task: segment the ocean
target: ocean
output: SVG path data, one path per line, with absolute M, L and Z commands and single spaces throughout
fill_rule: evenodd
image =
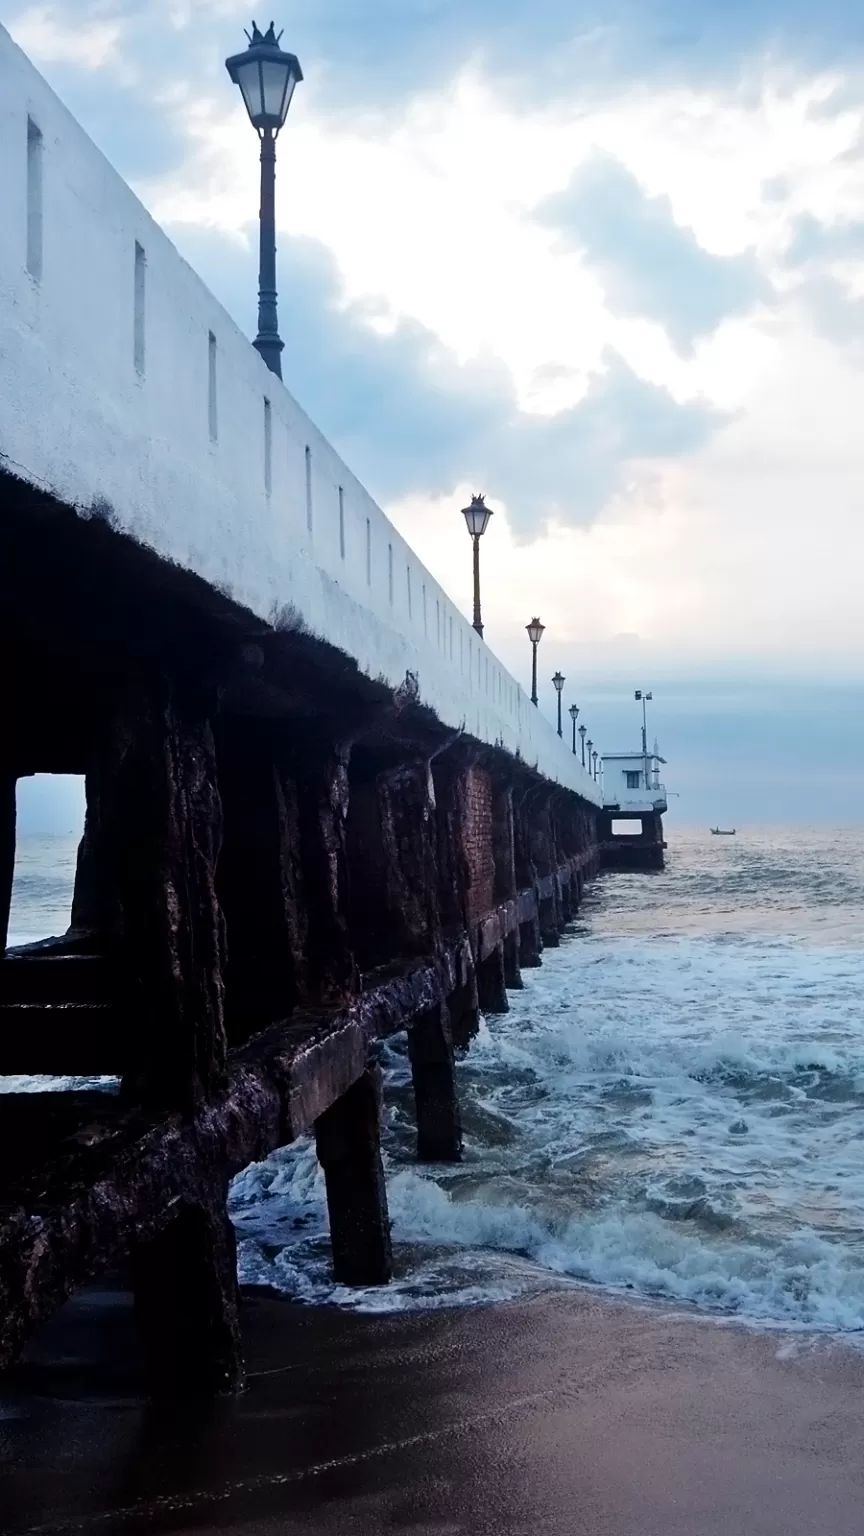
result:
M 465 1134 L 465 1161 L 456 1167 L 416 1165 L 410 1075 L 404 1036 L 382 1047 L 386 1111 L 384 1150 L 398 1276 L 389 1288 L 364 1292 L 335 1287 L 330 1278 L 323 1182 L 309 1139 L 281 1150 L 235 1179 L 229 1202 L 238 1231 L 241 1278 L 300 1299 L 375 1311 L 489 1303 L 561 1286 L 588 1285 L 756 1324 L 851 1335 L 864 1325 L 864 831 L 742 830 L 732 839 L 670 826 L 667 870 L 660 875 L 605 875 L 589 887 L 577 922 L 511 1000 L 510 1013 L 489 1019 L 458 1068 Z M 62 929 L 68 919 L 74 842 L 22 842 L 12 924 L 17 941 Z

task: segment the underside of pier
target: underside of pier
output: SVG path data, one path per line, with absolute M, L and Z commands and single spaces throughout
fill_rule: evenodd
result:
M 350 657 L 288 621 L 271 628 L 206 584 L 115 531 L 108 518 L 79 516 L 9 475 L 0 477 L 0 659 L 5 682 L 0 761 L 0 1074 L 103 1075 L 117 1079 L 111 1091 L 4 1094 L 0 1104 L 0 1367 L 13 1361 L 34 1329 L 79 1286 L 117 1264 L 129 1274 L 155 1389 L 227 1390 L 243 1382 L 233 1232 L 225 1209 L 228 1182 L 240 1169 L 305 1132 L 313 1133 L 326 1182 L 335 1278 L 354 1285 L 387 1283 L 392 1259 L 379 1141 L 381 1090 L 375 1042 L 407 1029 L 416 1100 L 418 1157 L 456 1161 L 462 1144 L 454 1062 L 477 1029 L 478 1014 L 507 1010 L 507 996 L 574 914 L 601 859 L 597 809 L 509 754 L 445 727 L 422 702 L 411 674 L 397 690 L 364 675 Z M 27 949 L 5 950 L 14 862 L 16 782 L 37 772 L 85 774 L 87 806 L 69 933 Z

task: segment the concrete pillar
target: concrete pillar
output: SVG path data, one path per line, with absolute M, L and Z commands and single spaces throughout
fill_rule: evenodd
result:
M 451 1020 L 451 1030 L 455 1049 L 465 1051 L 479 1032 L 479 1008 L 476 970 L 472 966 L 450 996 L 448 1002 Z
M 521 975 L 520 958 L 520 937 L 517 929 L 506 936 L 503 942 L 503 958 L 505 986 L 510 990 L 519 990 L 524 988 L 524 983 Z
M 416 1105 L 418 1140 L 417 1156 L 420 1161 L 460 1161 L 462 1154 L 461 1120 L 455 1074 L 454 1051 L 450 1014 L 447 1004 L 442 1003 L 422 1014 L 408 1027 L 408 1043 Z
M 8 938 L 8 929 L 14 873 L 16 841 L 16 778 L 7 772 L 0 771 L 0 954 L 5 950 Z
M 105 865 L 116 888 L 122 914 L 124 967 L 132 979 L 127 1013 L 131 1066 L 122 1083 L 126 1097 L 155 1109 L 189 1114 L 213 1097 L 225 1082 L 226 1041 L 223 1012 L 224 926 L 214 883 L 221 836 L 221 806 L 216 781 L 215 748 L 205 698 L 184 692 L 161 680 L 127 700 L 108 730 L 98 766 L 100 841 Z M 235 1386 L 242 1380 L 235 1255 L 225 1203 L 225 1175 L 219 1167 L 195 1170 L 201 1198 L 180 1213 L 166 1232 L 140 1245 L 130 1256 L 135 1281 L 136 1303 L 154 1380 L 206 1391 Z
M 320 1116 L 315 1125 L 317 1155 L 324 1170 L 333 1256 L 334 1281 L 350 1286 L 382 1285 L 392 1279 L 392 1253 L 384 1176 L 380 1148 L 381 1081 L 379 1067 L 370 1065 L 348 1091 Z
M 217 871 L 217 891 L 226 922 L 227 960 L 225 971 L 226 1026 L 230 1043 L 239 1043 L 276 1020 L 285 1018 L 308 993 L 306 962 L 308 926 L 303 885 L 296 783 L 277 763 L 275 745 L 246 722 L 223 722 L 217 734 L 217 762 L 223 813 L 223 843 Z
M 361 967 L 364 971 L 398 958 L 431 955 L 437 951 L 440 935 L 435 803 L 430 770 L 426 760 L 416 760 L 372 774 L 361 758 L 356 776 L 352 762 L 350 803 L 347 824 L 347 845 L 351 890 L 351 929 Z
M 131 1258 L 136 1317 L 146 1352 L 152 1388 L 159 1394 L 213 1393 L 239 1389 L 244 1379 L 239 1322 L 234 1229 L 225 1209 L 225 1187 L 220 1185 L 213 1206 L 184 1206 L 166 1229 L 147 1242 L 139 1245 Z
M 477 963 L 477 976 L 478 996 L 480 1011 L 485 1015 L 509 1012 L 505 981 L 503 946 L 498 945 L 487 958 Z
M 521 969 L 541 967 L 542 963 L 541 955 L 542 945 L 538 918 L 533 918 L 519 924 L 519 963 Z
M 346 752 L 335 747 L 319 753 L 298 755 L 296 775 L 300 845 L 308 921 L 308 932 L 305 975 L 309 1002 L 336 1005 L 358 989 L 358 975 L 349 934 L 348 866 L 346 848 L 346 823 L 349 793 Z
M 540 931 L 542 942 L 544 948 L 554 948 L 560 945 L 560 920 L 555 895 L 540 899 L 538 906 L 538 915 Z
M 113 786 L 111 782 L 111 762 L 100 756 L 89 768 L 85 778 L 86 809 L 84 830 L 78 849 L 70 925 L 72 931 L 91 932 L 108 941 L 115 941 L 121 937 L 123 929 L 123 913 L 118 881 L 118 874 L 111 816 Z

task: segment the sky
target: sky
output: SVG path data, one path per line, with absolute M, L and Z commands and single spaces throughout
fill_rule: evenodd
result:
M 686 821 L 861 822 L 858 788 L 864 745 L 864 607 L 860 595 L 864 529 L 864 8 L 855 0 L 384 0 L 285 0 L 274 18 L 304 69 L 278 149 L 279 302 L 286 383 L 456 600 L 470 613 L 471 550 L 458 509 L 478 490 L 495 510 L 482 546 L 485 637 L 518 677 L 528 681 L 527 620 L 543 617 L 541 705 L 552 714 L 556 668 L 600 746 L 621 751 L 639 739 L 633 687 L 649 688 L 675 815 Z M 257 146 L 223 59 L 243 46 L 249 0 L 0 0 L 0 18 L 238 322 L 254 335 L 257 276 Z

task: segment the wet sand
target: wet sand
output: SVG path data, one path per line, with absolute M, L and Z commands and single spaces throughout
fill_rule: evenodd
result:
M 304 1533 L 543 1536 L 858 1536 L 864 1526 L 864 1353 L 825 1341 L 751 1332 L 570 1290 L 500 1307 L 376 1318 L 299 1308 L 274 1298 L 252 1295 L 243 1309 L 251 1383 L 242 1398 L 210 1404 L 149 1405 L 142 1391 L 128 1299 L 123 1293 L 97 1292 L 76 1300 L 45 1332 L 0 1394 L 0 1529 L 9 1536 L 27 1533 L 225 1532 L 248 1536 Z

